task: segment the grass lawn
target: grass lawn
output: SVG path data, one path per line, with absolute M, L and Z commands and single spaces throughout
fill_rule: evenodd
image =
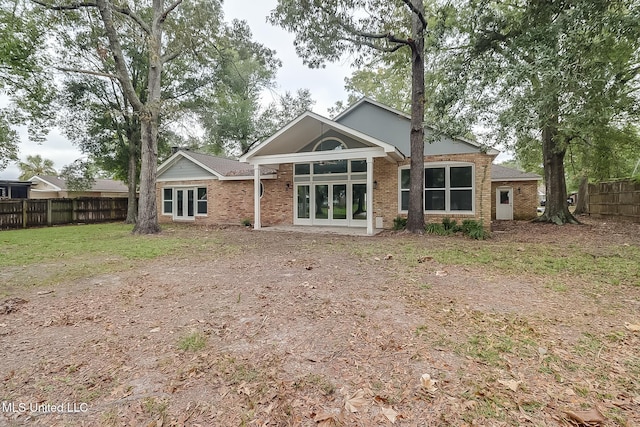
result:
M 142 261 L 164 256 L 189 253 L 193 251 L 203 250 L 216 245 L 216 241 L 206 236 L 194 242 L 192 236 L 187 237 L 175 232 L 182 227 L 174 225 L 161 235 L 141 236 L 132 234 L 132 225 L 120 223 L 77 225 L 5 231 L 0 231 L 0 267 L 4 285 L 0 285 L 0 295 L 8 293 L 9 288 L 28 286 L 47 286 L 91 276 L 134 268 Z

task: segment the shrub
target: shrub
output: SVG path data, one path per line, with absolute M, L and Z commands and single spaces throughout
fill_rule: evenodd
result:
M 425 232 L 430 233 L 428 234 L 444 235 L 448 235 L 453 233 L 450 229 L 446 229 L 444 225 L 440 223 L 428 223 L 425 227 Z
M 445 230 L 450 230 L 451 232 L 455 232 L 460 231 L 456 220 L 452 220 L 446 217 L 442 219 L 442 224 Z
M 241 224 L 247 227 L 251 226 L 251 220 L 252 219 L 246 218 L 241 221 Z
M 489 237 L 489 233 L 485 230 L 483 226 L 480 222 L 473 220 L 464 220 L 462 223 L 461 230 L 463 234 L 468 236 L 471 238 L 478 240 L 483 240 Z
M 407 218 L 405 217 L 397 216 L 393 221 L 393 229 L 396 230 L 403 230 L 406 228 L 407 222 Z
M 460 232 L 464 235 L 477 240 L 483 240 L 489 237 L 489 233 L 485 231 L 483 226 L 480 222 L 473 220 L 463 220 L 462 224 L 458 225 L 456 220 L 452 220 L 449 218 L 443 218 L 442 223 L 427 223 L 424 231 L 430 234 L 443 235 L 441 236 L 454 234 Z

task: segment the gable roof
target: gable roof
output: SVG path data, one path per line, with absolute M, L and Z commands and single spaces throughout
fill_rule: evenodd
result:
M 128 188 L 127 185 L 119 181 L 108 179 L 95 179 L 95 180 L 91 188 L 85 191 L 104 192 L 128 192 Z M 38 175 L 33 177 L 30 181 L 40 181 L 52 187 L 52 190 L 59 191 L 74 191 L 67 188 L 66 180 L 55 176 L 47 175 Z
M 491 164 L 491 181 L 537 181 L 543 179 L 540 175 L 533 173 L 526 172 L 496 164 Z
M 307 111 L 286 125 L 271 136 L 241 156 L 240 161 L 247 162 L 255 156 L 269 156 L 291 152 L 294 147 L 301 148 L 311 140 L 320 137 L 330 129 L 346 135 L 370 147 L 381 148 L 384 153 L 398 161 L 404 159 L 404 155 L 393 145 L 362 132 L 312 112 Z
M 368 97 L 363 97 L 333 119 L 338 122 L 347 121 L 346 117 L 352 113 L 362 108 L 367 104 L 395 116 L 399 119 L 407 122 L 407 126 L 410 126 L 411 115 L 391 107 L 378 102 Z M 439 140 L 425 142 L 425 155 L 428 155 L 429 146 L 426 144 L 432 144 L 449 140 L 454 143 L 459 144 L 463 144 L 468 146 L 475 150 L 484 151 L 490 155 L 497 156 L 500 152 L 493 148 L 484 146 L 477 142 L 460 136 L 452 137 L 440 134 Z M 438 135 L 439 131 L 431 125 L 424 124 L 425 134 L 425 141 L 431 135 Z M 406 147 L 399 147 L 398 144 L 394 144 L 403 151 L 407 151 L 406 155 L 410 154 Z M 405 145 L 408 145 L 408 137 Z
M 208 154 L 180 149 L 158 167 L 158 177 L 167 170 L 181 158 L 187 159 L 197 165 L 204 169 L 221 180 L 246 179 L 254 177 L 254 167 L 246 163 L 242 163 L 237 160 L 215 156 Z M 268 168 L 260 168 L 260 175 L 275 175 L 276 170 Z

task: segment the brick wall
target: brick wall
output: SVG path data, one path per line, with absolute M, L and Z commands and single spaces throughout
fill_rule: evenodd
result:
M 157 199 L 159 222 L 164 223 L 174 222 L 172 215 L 162 215 L 162 188 L 186 186 L 207 188 L 207 216 L 195 216 L 195 223 L 212 225 L 229 224 L 240 225 L 245 218 L 254 224 L 254 182 L 251 178 L 246 180 L 229 180 L 223 181 L 214 179 L 193 181 L 170 181 L 157 183 Z M 262 225 L 293 224 L 293 205 L 292 164 L 288 165 L 281 165 L 277 179 L 265 179 L 261 180 L 264 189 L 261 201 L 261 215 Z M 290 182 L 290 188 L 287 188 L 286 182 Z
M 293 224 L 293 214 L 294 208 L 293 203 L 294 197 L 293 172 L 293 164 L 280 164 L 276 179 L 268 180 L 262 180 L 264 187 L 264 192 L 261 201 L 261 223 L 265 226 L 285 224 L 289 225 Z M 251 216 L 253 219 L 253 212 Z
M 491 218 L 495 220 L 496 216 L 496 191 L 498 187 L 513 187 L 513 214 L 514 220 L 529 220 L 537 217 L 538 195 L 537 185 L 539 181 L 497 181 L 492 183 L 491 198 Z
M 195 224 L 240 224 L 242 220 L 249 219 L 254 224 L 253 191 L 253 179 L 238 181 L 225 181 L 215 180 L 158 182 L 157 187 L 157 196 L 160 222 L 166 223 L 174 221 L 171 215 L 162 215 L 162 188 L 185 185 L 186 186 L 206 186 L 208 194 L 208 216 L 196 216 Z M 444 217 L 455 219 L 474 219 L 480 221 L 488 228 L 492 217 L 492 191 L 490 179 L 490 167 L 493 157 L 485 154 L 466 154 L 431 156 L 425 158 L 425 162 L 475 162 L 475 192 L 476 196 L 475 207 L 475 214 L 425 214 L 425 222 L 441 222 Z M 261 223 L 265 226 L 284 224 L 293 224 L 294 203 L 293 164 L 281 164 L 276 179 L 263 179 L 264 192 L 261 201 Z M 383 228 L 392 228 L 394 219 L 398 216 L 398 168 L 409 164 L 409 159 L 401 163 L 391 162 L 378 157 L 374 162 L 374 179 L 377 183 L 377 188 L 373 190 L 373 217 L 383 217 Z
M 162 189 L 169 187 L 178 187 L 182 186 L 197 187 L 207 187 L 207 216 L 195 216 L 195 224 L 207 224 L 211 225 L 230 224 L 239 225 L 244 218 L 253 219 L 253 180 L 229 181 L 213 180 L 157 182 L 157 199 L 159 222 L 164 223 L 173 222 L 173 217 L 170 215 L 162 215 Z
M 425 222 L 441 222 L 444 217 L 460 220 L 467 219 L 474 219 L 482 222 L 485 227 L 489 228 L 491 220 L 491 180 L 490 182 L 492 156 L 481 153 L 474 153 L 470 154 L 458 154 L 431 156 L 425 157 L 425 163 L 434 162 L 466 162 L 475 163 L 475 214 L 425 214 Z M 374 217 L 383 217 L 383 228 L 392 228 L 394 219 L 399 215 L 406 216 L 406 214 L 399 214 L 398 197 L 399 185 L 398 181 L 399 177 L 398 170 L 400 166 L 409 165 L 410 159 L 396 164 L 383 159 L 374 159 L 374 179 L 379 183 L 374 191 Z

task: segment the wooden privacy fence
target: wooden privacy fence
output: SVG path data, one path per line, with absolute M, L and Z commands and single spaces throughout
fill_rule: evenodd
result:
M 640 222 L 640 183 L 630 180 L 620 180 L 622 181 L 604 182 L 589 185 L 588 195 L 589 199 L 589 214 L 607 217 L 615 217 L 636 222 Z
M 126 220 L 128 200 L 124 198 L 75 198 L 73 199 L 25 199 L 0 201 L 0 229 L 36 227 L 75 223 L 90 223 Z

